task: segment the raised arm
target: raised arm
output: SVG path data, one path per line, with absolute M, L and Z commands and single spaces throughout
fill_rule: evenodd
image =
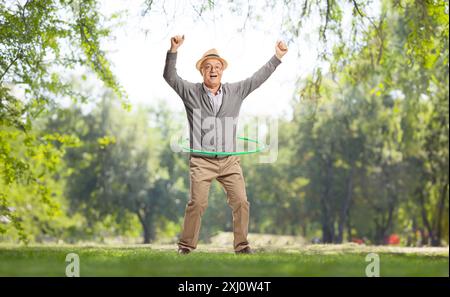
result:
M 171 38 L 171 47 L 167 52 L 164 70 L 163 76 L 166 81 L 176 92 L 184 101 L 186 97 L 187 99 L 187 94 L 188 90 L 194 86 L 194 84 L 181 78 L 177 73 L 176 67 L 177 53 L 178 48 L 183 44 L 184 40 L 184 36 L 177 35 Z
M 273 72 L 274 72 L 276 68 L 281 62 L 282 57 L 286 54 L 288 50 L 286 45 L 281 41 L 277 41 L 275 48 L 275 53 L 268 62 L 257 71 L 250 77 L 242 81 L 236 83 L 237 87 L 242 99 L 246 98 L 246 97 L 268 79 Z

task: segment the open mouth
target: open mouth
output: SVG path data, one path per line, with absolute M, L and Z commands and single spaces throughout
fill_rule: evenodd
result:
M 217 75 L 210 75 L 211 80 L 212 79 L 217 78 Z

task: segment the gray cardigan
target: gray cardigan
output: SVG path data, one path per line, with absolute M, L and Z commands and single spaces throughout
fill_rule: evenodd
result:
M 176 65 L 177 53 L 172 53 L 168 50 L 167 54 L 163 76 L 166 81 L 175 91 L 181 98 L 184 104 L 189 124 L 190 140 L 190 149 L 214 152 L 236 152 L 236 133 L 238 117 L 242 102 L 249 94 L 257 88 L 274 72 L 276 68 L 281 62 L 275 55 L 263 66 L 250 77 L 239 82 L 222 84 L 223 92 L 223 97 L 222 104 L 216 116 L 209 98 L 201 83 L 193 83 L 185 80 L 178 76 L 176 69 Z M 196 153 L 190 154 L 209 157 L 215 157 L 208 155 Z M 219 155 L 214 155 L 217 157 L 222 157 Z

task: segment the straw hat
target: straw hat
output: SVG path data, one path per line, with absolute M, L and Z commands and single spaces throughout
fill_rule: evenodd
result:
M 198 69 L 201 73 L 201 66 L 204 61 L 210 58 L 214 58 L 220 60 L 223 65 L 223 70 L 225 70 L 227 68 L 228 64 L 226 60 L 221 57 L 220 56 L 217 50 L 213 48 L 205 52 L 200 60 L 197 61 L 196 65 L 197 71 Z

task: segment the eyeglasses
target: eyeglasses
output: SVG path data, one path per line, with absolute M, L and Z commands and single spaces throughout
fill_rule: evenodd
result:
M 213 69 L 218 72 L 222 71 L 222 66 L 217 65 L 215 66 L 210 65 L 212 64 L 208 64 L 204 66 L 203 65 L 203 69 L 208 72 L 211 72 L 212 70 Z

